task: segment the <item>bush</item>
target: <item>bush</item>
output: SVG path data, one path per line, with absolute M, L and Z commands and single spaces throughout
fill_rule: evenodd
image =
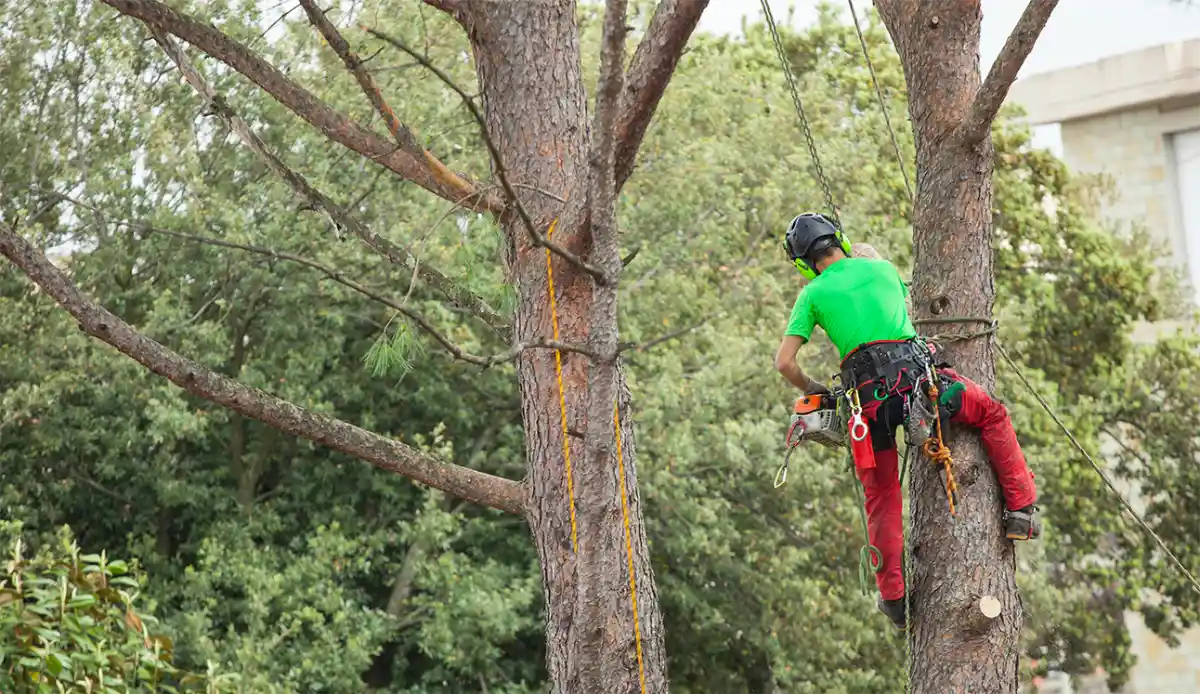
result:
M 151 631 L 156 622 L 152 615 L 140 613 L 133 605 L 139 593 L 139 578 L 123 560 L 111 560 L 104 554 L 82 554 L 68 528 L 61 529 L 56 541 L 26 557 L 28 550 L 18 523 L 0 522 L 0 539 L 10 550 L 0 585 L 0 692 L 19 694 L 75 692 L 98 693 L 206 691 L 212 693 L 233 691 L 232 677 L 184 672 L 172 665 L 171 639 Z

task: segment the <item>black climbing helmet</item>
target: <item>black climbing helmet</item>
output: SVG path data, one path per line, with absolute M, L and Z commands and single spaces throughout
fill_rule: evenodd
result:
M 792 220 L 785 235 L 785 248 L 789 257 L 803 276 L 812 279 L 817 274 L 811 258 L 819 252 L 831 247 L 840 247 L 849 257 L 851 245 L 839 228 L 824 216 L 818 213 L 806 213 L 797 216 Z

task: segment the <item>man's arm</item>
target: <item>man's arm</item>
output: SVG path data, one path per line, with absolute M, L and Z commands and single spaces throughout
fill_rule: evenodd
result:
M 808 377 L 799 366 L 796 358 L 798 351 L 806 342 L 805 338 L 793 335 L 785 336 L 775 357 L 775 367 L 787 380 L 806 394 L 829 393 L 828 387 Z

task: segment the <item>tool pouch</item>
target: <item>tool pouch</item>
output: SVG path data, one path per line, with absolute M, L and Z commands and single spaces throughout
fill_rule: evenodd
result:
M 931 435 L 934 427 L 934 417 L 927 395 L 918 387 L 911 391 L 908 402 L 908 413 L 904 423 L 906 437 L 908 444 L 919 449 Z

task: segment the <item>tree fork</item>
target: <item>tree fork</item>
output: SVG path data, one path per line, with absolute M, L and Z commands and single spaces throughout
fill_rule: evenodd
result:
M 634 636 L 626 550 L 614 446 L 613 395 L 622 396 L 623 450 L 628 475 L 630 528 L 643 634 L 643 660 L 648 692 L 665 692 L 666 660 L 636 479 L 625 384 L 619 367 L 574 355 L 562 355 L 568 430 L 586 432 L 586 437 L 568 437 L 572 460 L 589 462 L 574 472 L 578 553 L 573 551 L 558 388 L 553 354 L 526 352 L 518 362 L 528 462 L 526 513 L 540 560 L 546 608 L 547 666 L 555 693 L 625 694 L 641 691 Z M 557 217 L 554 241 L 616 274 L 620 271 L 611 212 L 616 143 L 611 132 L 600 138 L 594 129 L 612 126 L 620 80 L 609 70 L 603 115 L 589 128 L 574 4 L 571 0 L 441 3 L 454 11 L 471 40 L 488 133 L 512 177 L 567 200 L 566 205 L 542 195 L 531 195 L 523 202 L 540 233 Z M 616 345 L 615 289 L 556 256 L 552 258 L 561 341 Z M 517 342 L 551 334 L 545 252 L 514 214 L 502 217 L 519 298 L 513 323 Z M 589 137 L 596 137 L 595 170 L 589 166 Z M 530 61 L 531 47 L 554 46 Z M 592 215 L 596 202 L 607 213 Z
M 992 316 L 995 292 L 991 245 L 993 146 L 988 129 L 1009 87 L 1055 4 L 1052 0 L 1034 0 L 994 65 L 987 83 L 980 85 L 979 44 L 982 15 L 979 0 L 876 0 L 876 6 L 901 58 L 908 90 L 909 110 L 914 131 L 918 175 L 914 214 L 913 314 L 918 321 L 943 315 Z M 1024 616 L 1016 585 L 1014 546 L 1002 536 L 1000 489 L 977 436 L 952 426 L 948 432 L 958 477 L 963 480 L 956 519 L 949 516 L 937 468 L 924 459 L 914 468 L 911 481 L 912 544 L 918 548 L 907 588 L 914 593 L 915 612 L 909 635 L 911 692 L 933 694 L 964 685 L 979 694 L 1015 694 L 1018 688 L 1019 638 Z M 978 339 L 949 344 L 944 352 L 956 369 L 989 390 L 994 387 L 995 364 L 989 341 Z

